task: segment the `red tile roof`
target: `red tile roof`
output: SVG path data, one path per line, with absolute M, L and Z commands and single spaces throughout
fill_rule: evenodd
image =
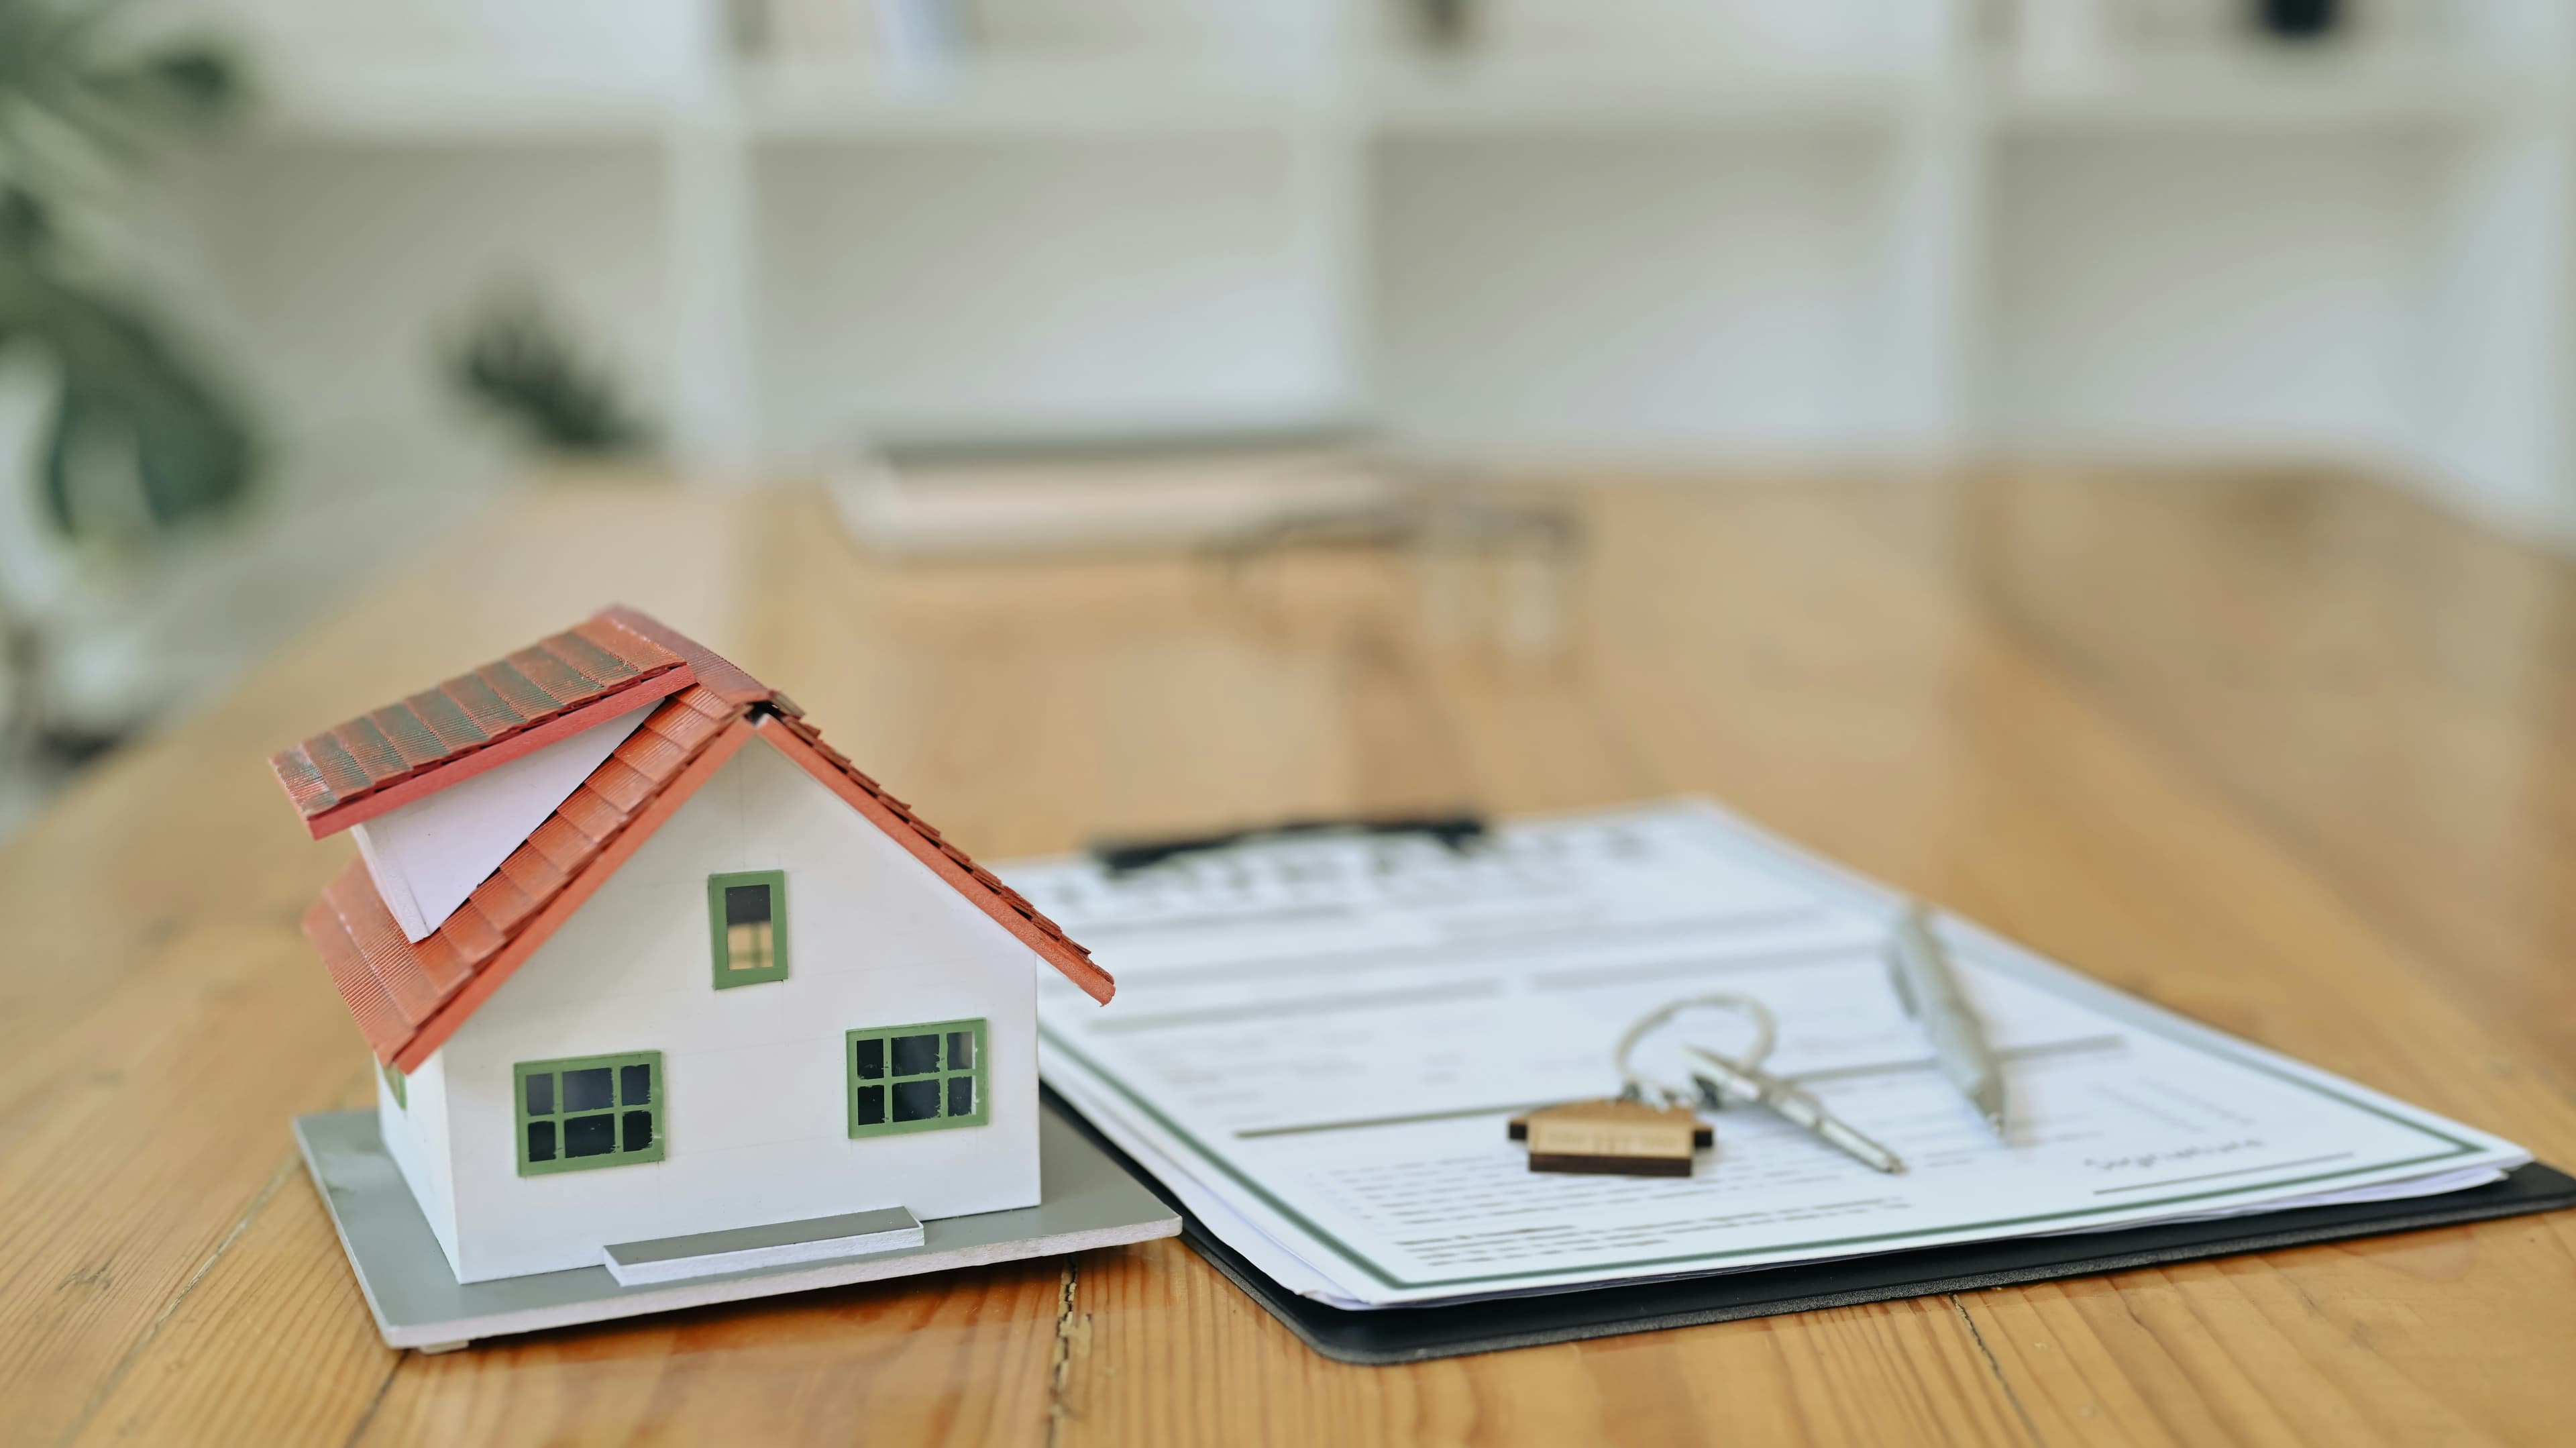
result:
M 354 862 L 324 890 L 302 921 L 341 996 L 379 1059 L 406 1071 L 418 1068 L 738 748 L 755 738 L 781 750 L 1097 1001 L 1109 1000 L 1115 984 L 1062 930 L 837 752 L 779 696 L 734 666 L 644 615 L 617 607 L 581 626 L 606 624 L 667 652 L 693 680 L 662 702 L 434 933 L 416 944 L 405 938 L 361 862 Z
M 270 756 L 271 767 L 315 839 L 359 823 L 683 688 L 694 678 L 684 654 L 634 626 L 641 616 L 612 611 L 432 688 L 339 725 Z

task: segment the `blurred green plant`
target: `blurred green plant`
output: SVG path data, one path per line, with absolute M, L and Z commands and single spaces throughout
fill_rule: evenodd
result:
M 119 23 L 127 7 L 116 0 L 0 0 L 0 352 L 31 346 L 50 363 L 60 387 L 38 470 L 45 516 L 68 539 L 128 544 L 227 511 L 249 492 L 258 467 L 254 432 L 245 413 L 153 310 L 121 287 L 78 214 L 83 201 L 105 183 L 144 166 L 168 140 L 201 135 L 244 109 L 247 88 L 242 64 L 221 45 L 197 38 L 141 38 Z
M 488 298 L 449 355 L 451 382 L 466 399 L 504 421 L 540 450 L 560 456 L 590 457 L 630 456 L 651 448 L 653 425 L 628 408 L 611 373 L 584 358 L 578 346 L 530 287 L 500 290 Z

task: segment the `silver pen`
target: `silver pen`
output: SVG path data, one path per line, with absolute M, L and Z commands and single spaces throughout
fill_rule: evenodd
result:
M 1930 910 L 1920 902 L 1911 902 L 1896 927 L 1889 952 L 1892 978 L 1907 1010 L 1923 1027 L 1930 1038 L 1940 1071 L 1976 1108 L 1999 1138 L 2006 1134 L 2006 1094 L 2002 1070 L 1981 1021 L 1967 1001 L 1954 964 L 1932 931 Z
M 1723 1057 L 1693 1045 L 1682 1048 L 1708 1066 L 1709 1074 L 1695 1076 L 1711 1106 L 1722 1105 L 1725 1096 L 1730 1095 L 1759 1104 L 1877 1170 L 1894 1175 L 1907 1171 L 1904 1162 L 1887 1148 L 1830 1114 L 1812 1094 L 1791 1082 L 1746 1063 Z

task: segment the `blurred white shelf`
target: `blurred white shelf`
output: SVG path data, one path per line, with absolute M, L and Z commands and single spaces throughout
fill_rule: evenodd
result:
M 2001 128 L 2022 133 L 2058 130 L 2220 132 L 2250 129 L 2340 129 L 2421 123 L 2444 124 L 2491 119 L 2543 97 L 2552 79 L 2536 70 L 2457 59 L 2380 54 L 2314 55 L 2254 53 L 2127 59 L 2109 63 L 2098 75 L 2042 82 L 1997 65 L 1983 77 L 1989 112 Z
M 1366 91 L 1367 111 L 1375 128 L 1389 133 L 1458 133 L 1635 128 L 1661 125 L 1802 127 L 1817 124 L 1862 124 L 1889 119 L 1924 83 L 1919 75 L 1889 67 L 1756 68 L 1719 62 L 1641 57 L 1551 58 L 1470 56 L 1387 60 L 1372 69 Z
M 811 140 L 882 137 L 1052 138 L 1073 135 L 1222 133 L 1282 128 L 1317 113 L 1331 97 L 1326 78 L 1313 70 L 1173 56 L 991 57 L 911 70 L 860 64 L 772 64 L 744 68 L 738 92 L 749 134 L 756 138 Z
M 278 8 L 279 53 L 333 57 L 336 34 L 377 59 L 279 77 L 268 134 L 346 155 L 213 196 L 245 327 L 266 328 L 316 392 L 363 391 L 345 357 L 369 338 L 417 350 L 478 276 L 533 269 L 653 369 L 678 451 L 721 472 L 833 445 L 839 429 L 1152 432 L 1288 413 L 1354 413 L 1461 455 L 1654 457 L 1967 450 L 2019 435 L 2258 447 L 2320 439 L 2417 459 L 2498 514 L 2576 518 L 2576 453 L 2561 423 L 2576 386 L 2567 316 L 2546 303 L 2576 283 L 2576 13 L 2565 0 L 2418 0 L 2363 7 L 2348 42 L 2307 52 L 2255 45 L 2208 13 L 2199 53 L 2122 54 L 2068 79 L 2032 76 L 1988 48 L 1996 0 L 1530 0 L 1485 6 L 1481 48 L 1448 57 L 1402 51 L 1389 0 L 974 0 L 980 49 L 941 67 L 893 64 L 868 26 L 774 43 L 829 60 L 734 62 L 719 0 L 217 0 Z M 401 396 L 417 365 L 385 343 L 364 396 Z M 498 69 L 457 59 L 470 45 L 545 60 Z
M 1764 69 L 1718 62 L 1637 57 L 1386 59 L 1346 71 L 1170 56 L 1077 57 L 985 57 L 920 71 L 857 63 L 747 65 L 720 83 L 696 87 L 681 79 L 435 65 L 288 78 L 271 93 L 264 135 L 294 141 L 366 144 L 652 141 L 680 122 L 740 117 L 750 138 L 813 141 L 946 136 L 999 139 L 1277 131 L 1324 120 L 1390 136 L 1686 127 L 1754 129 L 1889 124 L 1952 81 L 1926 68 L 1862 65 Z M 2552 77 L 2534 68 L 2394 56 L 2311 57 L 2242 55 L 2113 61 L 2097 74 L 2040 81 L 1997 63 L 1974 71 L 1971 86 L 1996 126 L 2008 132 L 2285 129 L 2478 122 L 2545 99 Z
M 676 79 L 645 76 L 616 78 L 583 71 L 432 64 L 413 67 L 382 66 L 320 74 L 290 74 L 270 80 L 261 134 L 270 139 L 306 142 L 414 144 L 452 142 L 502 144 L 553 141 L 651 141 L 694 103 L 690 90 Z

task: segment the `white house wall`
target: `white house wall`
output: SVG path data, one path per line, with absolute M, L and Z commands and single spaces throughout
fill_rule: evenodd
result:
M 453 1264 L 458 1254 L 454 1187 L 447 1131 L 448 1111 L 443 1052 L 434 1054 L 406 1079 L 404 1103 L 398 1105 L 379 1071 L 378 1087 L 380 1130 L 388 1151 L 429 1221 L 434 1235 Z
M 1011 935 L 779 751 L 756 739 L 743 746 L 442 1048 L 458 1229 L 451 1260 L 460 1281 L 473 1281 L 591 1265 L 604 1245 L 900 1205 L 925 1219 L 1034 1205 L 1039 1200 L 1034 975 L 1042 963 Z M 663 1161 L 519 1177 L 512 1066 L 523 1061 L 652 1050 L 664 1054 Z M 853 1140 L 848 1137 L 844 1030 L 984 1017 L 990 1124 Z M 713 989 L 706 881 L 711 873 L 783 869 L 790 977 L 778 982 Z

